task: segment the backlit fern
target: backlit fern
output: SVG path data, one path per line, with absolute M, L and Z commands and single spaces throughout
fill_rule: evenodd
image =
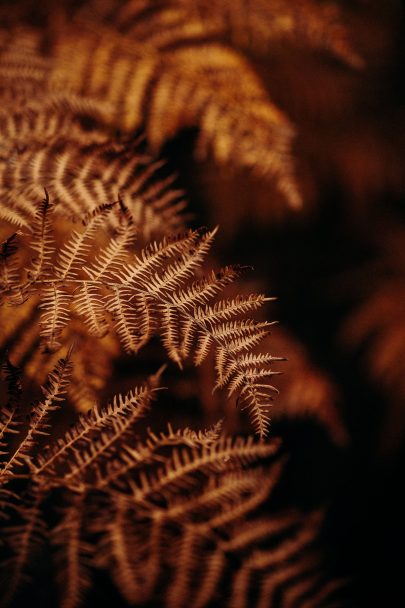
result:
M 39 297 L 40 319 L 40 334 L 46 351 L 53 352 L 59 349 L 61 336 L 71 319 L 71 309 L 82 319 L 90 335 L 101 338 L 108 330 L 107 311 L 125 352 L 135 353 L 156 334 L 160 335 L 170 358 L 181 367 L 184 360 L 191 355 L 195 364 L 199 365 L 207 356 L 212 347 L 215 351 L 216 388 L 227 388 L 229 397 L 236 393 L 249 409 L 255 429 L 261 437 L 265 436 L 268 426 L 268 410 L 272 393 L 277 390 L 266 380 L 275 373 L 269 366 L 277 359 L 266 353 L 253 354 L 252 349 L 267 335 L 270 323 L 251 320 L 246 315 L 260 307 L 267 300 L 262 294 L 230 299 L 217 299 L 226 285 L 235 280 L 240 271 L 237 267 L 227 267 L 200 277 L 197 272 L 210 248 L 215 232 L 192 231 L 150 245 L 136 253 L 131 250 L 135 239 L 134 223 L 128 210 L 121 201 L 115 205 L 103 205 L 87 216 L 82 230 L 75 230 L 67 237 L 64 245 L 57 250 L 52 225 L 52 206 L 47 196 L 38 211 L 32 234 L 24 243 L 35 255 L 15 281 L 15 263 L 14 238 L 10 236 L 3 246 L 3 281 L 5 288 L 4 300 L 12 305 L 21 305 L 30 297 Z M 108 230 L 110 215 L 116 213 L 118 228 L 104 246 L 98 248 L 97 235 Z

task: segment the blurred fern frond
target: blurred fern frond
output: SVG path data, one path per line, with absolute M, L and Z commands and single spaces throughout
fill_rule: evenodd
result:
M 292 205 L 299 205 L 300 197 L 294 181 L 290 147 L 293 130 L 287 118 L 271 102 L 262 84 L 247 60 L 236 51 L 217 41 L 208 41 L 197 45 L 170 41 L 161 48 L 159 39 L 141 42 L 116 33 L 111 29 L 87 28 L 79 35 L 68 31 L 61 35 L 56 47 L 51 86 L 55 90 L 66 89 L 75 94 L 95 99 L 108 107 L 103 117 L 106 124 L 129 133 L 144 126 L 148 142 L 154 151 L 159 150 L 163 144 L 184 129 L 198 128 L 197 155 L 203 157 L 211 150 L 216 162 L 249 168 L 259 173 L 275 176 L 277 184 Z M 78 67 L 74 72 L 67 68 L 73 60 Z
M 93 16 L 98 13 L 106 22 L 114 24 L 121 32 L 135 36 L 144 35 L 146 21 L 150 31 L 157 31 L 159 23 L 166 23 L 172 31 L 166 35 L 172 37 L 176 29 L 180 34 L 194 36 L 196 40 L 203 35 L 226 41 L 237 48 L 261 56 L 269 54 L 276 43 L 283 40 L 327 51 L 356 68 L 363 63 L 349 42 L 347 29 L 342 22 L 342 16 L 338 5 L 332 2 L 320 3 L 313 0 L 282 2 L 278 0 L 239 0 L 232 2 L 225 0 L 195 0 L 168 0 L 158 3 L 153 7 L 143 0 L 129 0 L 122 2 L 96 2 L 90 3 Z
M 311 0 L 283 5 L 279 2 L 265 3 L 217 3 L 164 2 L 153 5 L 137 2 L 109 3 L 79 11 L 73 27 L 60 26 L 58 30 L 44 35 L 32 30 L 21 30 L 21 44 L 6 32 L 2 34 L 3 47 L 0 51 L 0 71 L 5 77 L 3 96 L 10 106 L 6 110 L 5 126 L 13 141 L 16 132 L 26 133 L 28 113 L 32 135 L 41 137 L 40 130 L 43 125 L 42 143 L 58 135 L 57 140 L 102 141 L 104 136 L 100 129 L 83 128 L 84 123 L 91 121 L 108 130 L 118 129 L 130 134 L 142 127 L 146 131 L 148 143 L 154 152 L 184 129 L 197 128 L 199 133 L 196 145 L 197 157 L 204 158 L 209 150 L 217 163 L 251 169 L 260 176 L 272 176 L 285 199 L 294 207 L 301 205 L 301 195 L 294 176 L 291 147 L 294 130 L 284 113 L 273 104 L 246 51 L 259 55 L 269 53 L 280 40 L 301 40 L 305 46 L 325 49 L 354 66 L 360 65 L 361 61 L 348 41 L 348 35 L 335 4 L 319 5 Z M 21 117 L 20 106 L 25 106 L 28 112 Z M 38 108 L 37 98 L 42 98 L 42 107 Z

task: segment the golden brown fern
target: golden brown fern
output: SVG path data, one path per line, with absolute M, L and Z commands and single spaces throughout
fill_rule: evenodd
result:
M 242 51 L 265 57 L 280 40 L 298 41 L 307 46 L 324 49 L 354 66 L 361 66 L 361 60 L 350 45 L 346 28 L 342 25 L 338 9 L 334 4 L 319 4 L 310 0 L 289 3 L 273 2 L 192 2 L 186 1 L 149 3 L 142 0 L 95 4 L 85 13 L 94 33 L 100 28 L 101 21 L 108 25 L 103 34 L 83 35 L 77 51 L 78 65 L 83 66 L 83 73 L 69 74 L 68 86 L 87 94 L 108 100 L 117 107 L 119 119 L 126 129 L 145 121 L 149 142 L 157 148 L 183 128 L 198 127 L 197 155 L 201 158 L 209 148 L 217 162 L 252 168 L 259 175 L 273 175 L 280 190 L 293 207 L 299 205 L 301 197 L 296 188 L 290 152 L 293 131 L 287 119 L 271 102 L 266 91 Z M 65 82 L 68 62 L 75 51 L 69 34 L 59 42 L 56 83 Z M 92 62 L 80 63 L 78 55 L 92 57 Z M 120 39 L 114 35 L 111 25 L 123 35 Z
M 279 187 L 293 206 L 299 204 L 299 196 L 292 175 L 293 171 L 289 151 L 293 131 L 287 119 L 270 101 L 258 77 L 242 55 L 218 42 L 207 42 L 203 45 L 177 46 L 170 41 L 167 49 L 156 47 L 154 41 L 140 43 L 103 28 L 100 33 L 85 29 L 82 34 L 67 32 L 60 35 L 55 52 L 55 66 L 50 87 L 57 90 L 65 88 L 73 93 L 96 99 L 114 110 L 104 112 L 104 122 L 130 133 L 144 125 L 149 143 L 154 151 L 184 128 L 200 127 L 200 134 L 197 143 L 197 154 L 204 157 L 210 149 L 217 162 L 251 168 L 261 174 L 274 175 Z M 73 73 L 67 66 L 73 61 L 78 67 Z M 242 74 L 244 88 L 240 87 Z
M 11 521 L 5 524 L 7 585 L 2 606 L 19 599 L 19 591 L 33 579 L 38 586 L 43 579 L 56 576 L 60 586 L 60 606 L 74 608 L 80 605 L 93 585 L 94 570 L 100 568 L 110 574 L 118 590 L 130 605 L 141 605 L 146 601 L 158 602 L 170 608 L 223 605 L 243 608 L 248 606 L 289 608 L 299 601 L 306 606 L 330 606 L 332 600 L 338 602 L 341 583 L 325 578 L 317 543 L 322 514 L 318 512 L 305 515 L 295 511 L 275 510 L 258 515 L 278 484 L 286 460 L 279 455 L 280 442 L 276 440 L 266 444 L 247 439 L 220 436 L 220 426 L 200 432 L 168 426 L 166 431 L 153 432 L 142 423 L 155 394 L 159 373 L 143 386 L 117 397 L 105 408 L 96 406 L 56 440 L 44 415 L 59 408 L 71 368 L 68 356 L 59 361 L 44 391 L 45 399 L 34 405 L 27 429 L 17 424 L 17 441 L 11 442 L 2 470 L 12 471 L 8 463 L 13 463 L 13 474 L 1 475 L 2 488 L 9 492 L 1 507 Z M 17 371 L 9 362 L 7 376 L 11 403 L 21 391 Z M 33 558 L 50 550 L 55 560 L 51 569 L 35 567 L 42 562 Z M 39 433 L 51 434 L 50 445 L 46 449 L 26 438 Z M 39 424 L 37 411 L 45 411 Z M 16 485 L 21 488 L 18 495 L 13 491 Z
M 67 388 L 72 367 L 69 351 L 67 356 L 60 359 L 42 390 L 43 398 L 39 400 L 30 408 L 7 407 L 7 420 L 2 415 L 1 426 L 2 434 L 10 433 L 18 439 L 7 443 L 7 449 L 2 452 L 2 462 L 0 466 L 0 481 L 2 517 L 8 516 L 14 524 L 6 528 L 7 550 L 8 559 L 3 565 L 7 572 L 7 585 L 2 598 L 2 605 L 8 605 L 26 576 L 33 554 L 46 539 L 48 533 L 42 510 L 44 501 L 49 493 L 50 476 L 38 474 L 44 460 L 38 460 L 42 450 L 38 447 L 41 437 L 49 434 L 49 416 L 59 408 Z M 120 432 L 120 408 L 126 411 L 133 410 L 132 422 L 145 411 L 153 394 L 153 387 L 137 389 L 125 397 L 118 396 L 106 410 L 93 410 L 92 415 L 92 430 L 100 436 L 100 443 L 108 433 L 119 435 L 124 444 L 124 432 Z M 8 363 L 7 379 L 9 384 L 9 393 L 12 397 L 16 374 L 12 365 Z M 82 437 L 76 437 L 75 448 L 72 459 L 78 458 L 83 445 L 81 441 Z M 17 494 L 10 490 L 18 480 L 25 480 L 25 488 Z M 63 522 L 55 531 L 56 539 L 63 531 Z M 61 479 L 59 485 L 65 487 L 65 482 Z M 56 444 L 58 450 L 61 444 L 60 439 Z
M 107 333 L 110 316 L 120 342 L 128 353 L 135 353 L 155 335 L 160 335 L 170 358 L 180 366 L 190 355 L 197 366 L 207 357 L 211 349 L 215 350 L 216 388 L 227 388 L 228 396 L 237 395 L 248 409 L 256 430 L 262 438 L 266 435 L 269 423 L 268 410 L 274 388 L 267 379 L 276 373 L 269 366 L 278 359 L 264 353 L 251 352 L 267 334 L 271 324 L 252 320 L 246 316 L 262 306 L 267 298 L 255 294 L 228 299 L 217 299 L 225 286 L 235 280 L 240 271 L 237 267 L 227 267 L 202 277 L 199 269 L 210 248 L 215 232 L 190 231 L 180 236 L 153 243 L 134 254 L 130 249 L 134 241 L 134 228 L 131 216 L 122 202 L 116 205 L 104 205 L 85 217 L 82 230 L 73 230 L 61 248 L 56 249 L 52 227 L 52 207 L 46 196 L 36 218 L 31 239 L 25 243 L 35 254 L 15 283 L 7 286 L 4 298 L 12 305 L 18 305 L 30 298 L 39 298 L 41 336 L 46 352 L 56 352 L 60 346 L 62 337 L 71 320 L 71 308 L 82 319 L 89 334 L 100 337 Z M 113 213 L 118 229 L 105 245 L 96 250 L 98 233 L 103 233 Z M 14 262 L 12 255 L 5 258 L 6 267 Z
M 44 123 L 52 138 L 60 128 L 58 140 L 63 142 L 63 138 L 83 140 L 104 137 L 97 129 L 90 133 L 83 129 L 83 116 L 128 132 L 145 127 L 149 143 L 155 151 L 184 128 L 198 127 L 197 155 L 202 158 L 210 149 L 217 162 L 252 168 L 258 175 L 274 175 L 278 187 L 293 207 L 299 205 L 301 198 L 295 183 L 290 150 L 293 130 L 287 118 L 272 104 L 264 87 L 249 61 L 237 49 L 250 49 L 260 54 L 280 39 L 301 37 L 305 44 L 328 49 L 345 60 L 357 65 L 359 59 L 348 43 L 346 32 L 333 5 L 320 6 L 309 0 L 284 7 L 278 1 L 268 4 L 246 3 L 240 4 L 216 3 L 213 7 L 204 3 L 173 2 L 159 3 L 154 7 L 139 1 L 107 6 L 107 28 L 101 18 L 79 19 L 74 28 L 62 29 L 47 38 L 31 31 L 21 31 L 22 48 L 6 35 L 0 66 L 6 78 L 5 95 L 12 94 L 4 120 L 6 131 L 14 138 L 17 131 L 26 132 L 28 114 L 34 139 Z M 37 96 L 47 99 L 42 104 L 46 114 L 32 100 L 32 86 L 36 86 Z M 14 111 L 12 100 L 16 95 L 17 85 L 21 107 Z M 225 45 L 228 40 L 235 48 Z M 23 129 L 15 129 L 20 122 Z
M 34 552 L 43 550 L 50 541 L 54 547 L 64 590 L 61 606 L 77 606 L 82 594 L 90 585 L 90 570 L 101 561 L 115 572 L 113 560 L 119 559 L 117 578 L 125 596 L 132 592 L 140 576 L 142 597 L 155 593 L 155 583 L 164 572 L 165 557 L 161 560 L 158 549 L 164 539 L 171 539 L 173 549 L 181 536 L 183 527 L 194 527 L 196 536 L 216 539 L 215 529 L 241 519 L 261 503 L 279 479 L 282 463 L 275 461 L 270 475 L 260 468 L 250 468 L 259 460 L 266 462 L 278 452 L 280 442 L 256 443 L 251 439 L 220 438 L 219 427 L 200 433 L 187 429 L 175 431 L 169 424 L 167 431 L 155 433 L 143 430 L 143 439 L 136 438 L 135 432 L 154 397 L 158 375 L 144 386 L 118 396 L 105 408 L 94 407 L 57 440 L 50 431 L 49 414 L 60 408 L 71 368 L 69 354 L 58 362 L 43 390 L 45 396 L 34 405 L 27 423 L 21 423 L 30 409 L 13 410 L 12 415 L 17 423 L 11 436 L 15 436 L 2 456 L 1 485 L 6 497 L 2 502 L 2 514 L 8 514 L 11 523 L 5 525 L 7 586 L 2 605 L 8 605 L 26 578 L 27 572 L 38 577 L 32 559 Z M 63 489 L 63 506 L 55 524 L 47 521 L 44 513 Z M 18 373 L 9 363 L 9 392 L 12 402 Z M 126 544 L 132 542 L 133 535 L 141 541 L 134 554 L 126 555 Z M 50 435 L 51 444 L 45 451 L 37 441 L 37 436 Z M 140 568 L 134 580 L 127 574 L 136 562 Z M 127 531 L 122 539 L 122 531 L 122 523 Z M 180 558 L 178 576 L 182 577 Z M 188 499 L 184 495 L 184 488 L 188 488 Z M 146 555 L 141 568 L 139 559 Z M 20 486 L 18 496 L 13 490 Z
M 98 13 L 107 23 L 113 23 L 122 32 L 143 39 L 148 30 L 158 31 L 158 24 L 165 24 L 167 33 L 161 35 L 161 40 L 174 39 L 173 32 L 178 30 L 177 36 L 181 39 L 186 36 L 193 37 L 197 40 L 205 36 L 227 41 L 234 46 L 260 56 L 269 54 L 276 43 L 280 40 L 328 51 L 340 59 L 356 67 L 363 63 L 350 44 L 347 30 L 342 22 L 342 15 L 337 4 L 332 2 L 320 3 L 313 0 L 292 0 L 288 3 L 277 0 L 237 0 L 233 2 L 226 0 L 169 0 L 158 2 L 153 6 L 143 0 L 128 0 L 121 2 L 96 3 L 97 1 L 91 3 L 93 16 Z
M 267 470 L 267 480 L 259 490 L 257 484 L 263 473 L 251 473 L 249 478 L 241 472 L 221 475 L 217 481 L 211 476 L 206 486 L 190 487 L 188 498 L 171 496 L 162 502 L 157 493 L 154 502 L 145 505 L 138 502 L 136 494 L 131 500 L 117 493 L 110 507 L 97 518 L 94 525 L 95 531 L 105 530 L 98 551 L 97 565 L 110 569 L 118 587 L 129 604 L 137 605 L 143 601 L 156 601 L 169 608 L 185 607 L 192 604 L 198 607 L 221 605 L 242 608 L 250 606 L 269 607 L 292 607 L 299 600 L 309 606 L 327 606 L 333 597 L 338 601 L 342 583 L 328 580 L 321 568 L 316 543 L 322 517 L 320 512 L 311 513 L 302 521 L 303 514 L 291 511 L 277 511 L 270 516 L 255 518 L 254 513 L 266 497 L 270 496 L 280 474 L 280 462 L 274 461 Z
M 0 206 L 0 217 L 20 226 L 30 227 L 37 210 L 37 202 L 46 186 L 53 200 L 61 202 L 57 211 L 64 216 L 80 216 L 102 204 L 122 195 L 143 238 L 147 240 L 152 236 L 166 234 L 181 228 L 183 223 L 181 212 L 185 205 L 181 191 L 171 188 L 173 177 L 158 176 L 162 163 L 152 161 L 150 157 L 141 152 L 139 142 L 110 144 L 81 145 L 77 143 L 60 140 L 54 144 L 48 143 L 33 144 L 10 156 L 14 143 L 0 157 L 0 170 L 2 202 Z M 41 110 L 45 116 L 47 111 Z
M 312 359 L 302 343 L 294 336 L 282 328 L 276 327 L 260 346 L 259 352 L 270 348 L 273 355 L 282 358 L 284 354 L 288 354 L 288 362 L 283 368 L 283 374 L 278 377 L 277 386 L 280 392 L 277 398 L 277 407 L 272 412 L 272 421 L 309 421 L 320 426 L 337 446 L 346 446 L 349 440 L 341 407 L 343 401 L 337 385 L 331 379 Z M 198 401 L 203 419 L 208 422 L 221 416 L 225 419 L 227 432 L 238 432 L 245 427 L 243 412 L 236 411 L 232 404 L 224 401 L 220 393 L 212 394 L 211 385 L 215 384 L 214 353 L 211 353 L 205 362 L 195 370 L 187 370 L 187 375 L 178 379 L 176 384 L 182 387 L 188 398 L 192 396 Z M 246 289 L 251 291 L 252 287 L 238 284 L 239 295 Z
M 2 77 L 0 124 L 3 136 L 0 148 L 0 190 L 2 197 L 0 217 L 17 224 L 29 227 L 36 212 L 36 202 L 46 186 L 55 201 L 64 198 L 60 211 L 66 214 L 76 213 L 80 215 L 110 200 L 116 199 L 119 194 L 125 197 L 133 215 L 134 220 L 147 239 L 153 234 L 163 234 L 180 228 L 182 224 L 180 213 L 184 206 L 181 192 L 170 187 L 174 179 L 162 171 L 162 162 L 154 161 L 145 151 L 141 138 L 125 140 L 104 127 L 101 118 L 108 110 L 96 100 L 68 93 L 64 90 L 54 91 L 49 85 L 49 70 L 45 68 L 38 74 L 37 63 L 52 61 L 43 55 L 44 35 L 34 30 L 23 30 L 14 36 L 6 35 L 6 41 L 0 51 L 0 70 Z M 26 73 L 31 71 L 38 76 L 33 86 Z

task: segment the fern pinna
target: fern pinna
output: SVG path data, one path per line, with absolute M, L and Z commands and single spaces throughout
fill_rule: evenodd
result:
M 34 255 L 21 273 L 16 276 L 14 242 L 19 236 L 12 236 L 3 244 L 2 267 L 3 302 L 17 306 L 33 296 L 39 298 L 41 336 L 45 350 L 52 352 L 60 347 L 63 333 L 70 323 L 72 311 L 82 319 L 90 335 L 100 337 L 107 333 L 111 321 L 126 353 L 135 353 L 156 334 L 160 335 L 170 358 L 181 367 L 187 357 L 192 356 L 195 365 L 201 364 L 211 349 L 215 349 L 216 388 L 227 388 L 228 396 L 235 395 L 248 408 L 256 431 L 263 438 L 267 433 L 269 422 L 268 410 L 275 387 L 266 380 L 276 373 L 270 365 L 281 358 L 265 353 L 257 353 L 254 349 L 269 332 L 270 323 L 255 321 L 245 316 L 256 310 L 268 299 L 262 295 L 241 296 L 231 299 L 217 299 L 223 289 L 239 275 L 241 268 L 229 266 L 203 276 L 199 270 L 213 242 L 215 231 L 190 231 L 175 237 L 168 237 L 159 242 L 153 242 L 139 251 L 132 251 L 136 235 L 131 215 L 122 201 L 101 206 L 84 218 L 82 229 L 74 229 L 63 245 L 57 248 L 52 223 L 52 205 L 47 195 L 39 208 L 31 236 L 25 236 L 25 244 Z M 98 234 L 105 236 L 111 215 L 115 215 L 117 228 L 104 245 L 98 247 Z
M 319 566 L 316 542 L 321 513 L 311 513 L 304 525 L 298 512 L 277 512 L 272 516 L 258 517 L 257 510 L 271 495 L 283 470 L 284 458 L 280 457 L 280 443 L 276 439 L 268 443 L 221 436 L 221 425 L 199 432 L 187 428 L 175 430 L 169 424 L 166 430 L 154 432 L 142 424 L 155 398 L 161 371 L 142 386 L 115 397 L 106 408 L 95 406 L 56 439 L 52 422 L 62 404 L 72 369 L 69 353 L 59 360 L 42 391 L 44 396 L 31 406 L 26 405 L 17 368 L 8 359 L 3 365 L 9 403 L 1 410 L 0 433 L 2 444 L 0 476 L 0 502 L 4 525 L 2 606 L 17 606 L 31 583 L 46 580 L 47 591 L 40 605 L 79 606 L 91 589 L 95 572 L 100 569 L 108 572 L 129 605 L 141 605 L 153 599 L 168 607 L 213 606 L 222 598 L 223 605 L 247 607 L 255 597 L 258 606 L 275 606 L 272 599 L 281 594 L 288 606 L 293 598 L 305 598 L 309 589 L 318 603 L 306 602 L 305 606 L 327 606 L 341 585 L 337 582 L 327 582 Z M 48 569 L 57 571 L 56 588 Z M 51 445 L 44 446 L 43 440 L 47 435 Z M 32 559 L 43 554 L 44 560 Z

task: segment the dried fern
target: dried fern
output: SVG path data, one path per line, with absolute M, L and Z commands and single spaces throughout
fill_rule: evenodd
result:
M 50 147 L 55 139 L 62 144 L 69 140 L 80 144 L 107 140 L 105 125 L 131 132 L 142 127 L 146 130 L 149 144 L 155 151 L 184 128 L 198 127 L 197 155 L 201 158 L 210 150 L 217 162 L 253 169 L 257 174 L 274 176 L 278 187 L 292 206 L 300 206 L 301 198 L 296 185 L 290 151 L 293 129 L 284 114 L 274 106 L 250 63 L 239 51 L 250 50 L 261 55 L 281 39 L 300 39 L 307 45 L 324 48 L 354 65 L 358 65 L 360 60 L 347 41 L 347 34 L 334 5 L 319 6 L 310 0 L 293 4 L 287 8 L 280 3 L 216 3 L 162 2 L 153 7 L 138 1 L 107 5 L 107 15 L 98 18 L 90 11 L 91 19 L 80 17 L 74 27 L 53 32 L 50 39 L 31 30 L 21 30 L 21 45 L 5 34 L 0 56 L 0 70 L 5 78 L 4 95 L 8 105 L 1 119 L 10 142 L 26 141 L 25 135 Z M 83 119 L 93 120 L 97 128 L 83 129 Z M 19 101 L 15 110 L 12 103 L 17 93 Z M 42 50 L 47 46 L 52 50 L 47 54 Z M 34 100 L 33 90 L 42 101 Z M 25 158 L 17 164 L 26 164 Z
M 108 379 L 119 341 L 127 353 L 136 353 L 158 334 L 171 360 L 182 367 L 189 358 L 198 366 L 213 355 L 216 388 L 226 390 L 247 408 L 260 438 L 267 434 L 273 362 L 281 358 L 258 350 L 271 324 L 247 318 L 267 300 L 261 295 L 227 297 L 222 291 L 240 275 L 238 266 L 203 275 L 201 269 L 216 231 L 193 231 L 150 242 L 181 227 L 182 193 L 171 189 L 172 182 L 146 152 L 148 146 L 155 152 L 184 129 L 197 128 L 196 158 L 212 156 L 215 162 L 272 177 L 292 207 L 302 202 L 294 176 L 291 148 L 294 131 L 287 117 L 272 103 L 255 67 L 286 43 L 325 51 L 357 68 L 360 64 L 335 5 L 307 0 L 290 2 L 164 1 L 94 1 L 70 27 L 56 20 L 57 28 L 0 30 L 0 132 L 0 217 L 25 231 L 11 235 L 7 224 L 1 232 L 0 273 L 0 347 L 10 355 L 3 365 L 8 397 L 0 412 L 0 517 L 4 518 L 4 604 L 19 605 L 21 587 L 33 577 L 37 586 L 57 578 L 60 606 L 74 608 L 91 596 L 95 570 L 107 571 L 129 605 L 157 604 L 175 608 L 185 606 L 327 607 L 340 605 L 339 583 L 325 577 L 315 543 L 322 515 L 270 510 L 267 502 L 281 475 L 285 459 L 278 459 L 279 443 L 222 437 L 220 425 L 198 432 L 189 429 L 145 430 L 144 418 L 156 393 L 156 379 L 112 399 L 105 409 L 93 404 L 98 391 Z M 303 362 L 285 400 L 292 408 L 305 387 L 309 409 L 323 419 L 340 442 L 345 433 L 328 402 L 330 386 Z M 50 417 L 66 397 L 84 412 L 69 428 L 50 427 Z M 20 373 L 9 360 L 22 366 L 34 392 L 48 365 L 55 367 L 33 407 L 22 400 Z M 69 355 L 57 361 L 58 351 L 75 338 L 74 368 Z M 146 130 L 146 143 L 138 141 L 135 131 Z M 46 199 L 37 206 L 45 186 Z M 83 3 L 66 1 L 69 8 Z
M 197 432 L 188 429 L 154 432 L 143 427 L 143 440 L 134 435 L 155 394 L 156 376 L 150 383 L 116 398 L 105 408 L 94 407 L 87 416 L 83 416 L 45 451 L 31 442 L 24 458 L 15 459 L 11 450 L 6 462 L 15 461 L 14 476 L 3 475 L 2 486 L 9 490 L 8 504 L 3 505 L 11 521 L 5 524 L 7 586 L 2 605 L 18 605 L 20 588 L 30 583 L 28 571 L 38 585 L 56 571 L 60 589 L 60 607 L 78 607 L 92 588 L 94 571 L 100 568 L 110 573 L 119 591 L 130 605 L 141 605 L 146 601 L 157 601 L 168 607 L 223 605 L 246 607 L 250 605 L 271 606 L 270 599 L 282 590 L 282 601 L 276 606 L 289 606 L 293 597 L 305 597 L 309 604 L 322 606 L 339 586 L 337 582 L 325 582 L 316 548 L 316 540 L 321 519 L 320 513 L 312 513 L 303 526 L 299 512 L 279 512 L 261 518 L 257 513 L 277 485 L 285 460 L 279 457 L 279 442 L 256 443 L 251 439 L 219 437 L 220 427 Z M 44 390 L 49 410 L 58 409 L 70 366 L 67 357 L 61 359 Z M 43 406 L 35 404 L 33 420 L 24 431 L 21 427 L 14 453 L 26 442 L 32 428 L 37 430 L 36 413 Z M 55 563 L 52 569 L 33 567 L 33 554 L 41 555 L 50 550 Z M 12 489 L 25 482 L 25 490 L 17 496 Z M 51 507 L 57 511 L 50 520 L 45 516 Z
M 183 224 L 181 213 L 185 206 L 181 191 L 171 188 L 173 177 L 158 177 L 162 163 L 154 162 L 146 155 L 140 152 L 139 142 L 128 144 L 97 144 L 82 146 L 61 140 L 54 144 L 31 145 L 28 149 L 10 157 L 10 148 L 0 160 L 0 171 L 3 185 L 0 189 L 3 201 L 0 207 L 0 217 L 25 228 L 30 227 L 37 211 L 37 202 L 43 192 L 44 183 L 54 202 L 59 200 L 58 212 L 65 217 L 82 215 L 109 201 L 114 200 L 121 194 L 131 212 L 134 223 L 145 240 L 179 230 Z
M 277 0 L 259 1 L 239 0 L 232 2 L 225 0 L 194 0 L 168 0 L 158 3 L 152 7 L 144 0 L 127 0 L 123 2 L 111 1 L 107 3 L 95 0 L 91 3 L 91 16 L 97 15 L 109 24 L 113 23 L 121 32 L 143 39 L 151 32 L 155 32 L 156 38 L 159 24 L 166 24 L 165 35 L 160 34 L 160 40 L 165 43 L 174 38 L 175 32 L 180 37 L 188 36 L 196 41 L 204 36 L 225 40 L 234 46 L 260 56 L 266 55 L 279 40 L 287 40 L 295 44 L 299 43 L 312 48 L 326 50 L 342 60 L 356 67 L 363 64 L 348 40 L 348 33 L 342 22 L 342 16 L 337 4 L 330 2 L 321 4 L 311 0 L 293 0 L 287 4 Z
M 3 460 L 0 476 L 2 490 L 9 493 L 1 509 L 11 520 L 5 527 L 7 561 L 3 565 L 8 573 L 8 584 L 2 605 L 8 605 L 26 578 L 34 552 L 42 550 L 49 541 L 54 547 L 64 590 L 61 606 L 77 606 L 85 590 L 90 587 L 91 569 L 108 565 L 115 572 L 114 560 L 119 559 L 117 577 L 124 595 L 133 595 L 137 579 L 143 579 L 139 590 L 143 597 L 156 591 L 155 584 L 162 574 L 166 558 L 160 559 L 159 548 L 164 539 L 172 538 L 172 548 L 182 541 L 182 528 L 194 529 L 193 537 L 216 539 L 216 529 L 241 520 L 263 501 L 277 482 L 283 463 L 275 461 L 270 475 L 260 468 L 249 470 L 259 460 L 266 462 L 278 452 L 279 442 L 264 444 L 242 439 L 219 438 L 220 427 L 197 433 L 188 429 L 155 433 L 149 430 L 142 441 L 134 438 L 134 430 L 148 409 L 155 393 L 158 376 L 142 387 L 117 397 L 104 409 L 95 406 L 88 415 L 82 417 L 59 439 L 51 439 L 51 446 L 44 452 L 35 437 L 49 433 L 49 414 L 60 407 L 71 370 L 70 353 L 53 370 L 43 391 L 45 397 L 34 405 L 27 425 L 18 421 L 19 412 L 14 409 L 16 439 L 12 441 Z M 56 491 L 62 490 L 64 499 L 62 512 L 56 525 L 45 522 L 45 512 Z M 172 595 L 184 593 L 180 558 Z M 10 399 L 13 400 L 16 372 L 11 366 L 8 377 Z M 133 537 L 143 541 L 129 557 L 126 547 Z M 136 563 L 139 567 L 146 550 L 147 557 L 132 581 L 130 572 Z M 24 480 L 25 489 L 17 495 L 12 490 Z M 194 552 L 193 545 L 187 546 L 187 552 Z M 188 499 L 184 495 L 184 488 L 188 488 Z M 97 544 L 90 540 L 96 534 Z M 143 521 L 142 528 L 138 528 L 138 521 Z
M 35 254 L 17 281 L 7 287 L 5 298 L 11 304 L 21 303 L 32 297 L 39 297 L 41 335 L 45 350 L 52 353 L 58 350 L 63 334 L 71 319 L 71 308 L 81 318 L 90 335 L 101 336 L 108 330 L 109 317 L 126 352 L 135 353 L 156 334 L 160 335 L 170 358 L 181 367 L 187 357 L 192 356 L 195 365 L 199 365 L 207 356 L 211 348 L 215 349 L 216 388 L 227 388 L 228 396 L 237 395 L 249 410 L 255 429 L 262 438 L 266 435 L 269 423 L 268 412 L 272 393 L 277 390 L 267 381 L 275 372 L 269 366 L 278 359 L 264 353 L 256 355 L 251 352 L 268 333 L 270 324 L 246 318 L 246 314 L 259 308 L 267 300 L 262 294 L 230 299 L 217 299 L 225 286 L 235 280 L 241 270 L 235 267 L 228 267 L 201 278 L 199 269 L 210 248 L 215 232 L 190 231 L 182 235 L 151 244 L 137 253 L 130 251 L 135 236 L 132 218 L 124 204 L 104 205 L 85 217 L 82 230 L 74 230 L 57 251 L 52 230 L 52 210 L 49 199 L 45 198 L 36 218 L 31 241 L 26 242 Z M 96 250 L 98 232 L 103 232 L 113 214 L 118 228 L 105 246 Z M 12 255 L 5 258 L 5 267 L 15 262 Z
M 102 29 L 100 34 L 87 31 L 73 41 L 71 32 L 62 35 L 57 45 L 51 86 L 57 90 L 63 88 L 106 104 L 110 109 L 103 114 L 105 123 L 129 132 L 144 125 L 149 143 L 154 151 L 184 128 L 200 127 L 200 134 L 196 151 L 201 158 L 210 149 L 218 162 L 251 168 L 258 172 L 276 176 L 278 185 L 292 205 L 299 203 L 299 196 L 292 177 L 292 163 L 288 151 L 293 131 L 287 119 L 270 101 L 260 81 L 246 60 L 234 50 L 216 42 L 207 43 L 203 46 L 173 46 L 173 41 L 169 41 L 167 50 L 146 41 L 142 44 Z M 73 61 L 78 64 L 75 72 L 69 71 L 66 66 Z M 148 106 L 145 107 L 145 93 L 148 92 Z M 89 62 L 82 62 L 85 56 L 89 56 Z M 240 87 L 242 73 L 244 86 Z

